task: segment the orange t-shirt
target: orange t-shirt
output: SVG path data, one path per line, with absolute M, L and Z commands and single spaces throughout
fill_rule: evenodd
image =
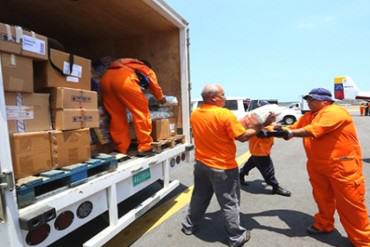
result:
M 355 126 L 351 117 L 345 109 L 339 106 L 333 104 L 324 107 L 319 111 L 315 113 L 308 112 L 301 117 L 296 124 L 290 127 L 293 128 L 303 128 L 307 131 L 313 134 L 314 137 L 308 137 L 304 138 L 304 145 L 308 159 L 315 161 L 323 161 L 338 160 L 350 158 L 355 158 L 357 159 L 361 157 L 361 153 L 359 143 L 357 137 Z
M 223 170 L 235 168 L 237 167 L 237 163 L 235 159 L 236 153 L 236 149 L 235 138 L 241 135 L 245 132 L 245 129 L 237 119 L 235 115 L 228 109 L 204 103 L 203 105 L 192 112 L 191 121 L 195 145 L 195 159 L 208 166 L 219 169 L 223 169 Z
M 273 137 L 263 138 L 259 138 L 255 136 L 253 136 L 248 140 L 249 144 L 249 152 L 254 156 L 266 156 L 270 155 L 272 146 L 274 141 L 274 139 Z

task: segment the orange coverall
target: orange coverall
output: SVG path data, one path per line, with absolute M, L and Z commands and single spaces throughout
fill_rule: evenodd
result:
M 310 180 L 313 190 L 313 195 L 318 207 L 318 212 L 314 217 L 314 222 L 313 226 L 321 231 L 332 231 L 334 228 L 334 211 L 337 209 L 341 222 L 351 241 L 356 247 L 370 247 L 370 226 L 368 217 L 368 213 L 365 202 L 365 183 L 362 171 L 362 164 L 360 148 L 354 124 L 352 119 L 348 112 L 341 107 L 336 105 L 328 105 L 315 113 L 307 112 L 291 128 L 295 129 L 303 127 L 308 132 L 312 133 L 314 137 L 304 137 L 303 142 L 307 157 L 307 168 Z
M 360 115 L 363 116 L 364 116 L 366 105 L 361 103 L 360 106 Z
M 150 79 L 149 87 L 155 98 L 159 100 L 164 97 L 162 90 L 158 83 L 157 78 L 153 70 L 152 70 L 137 59 L 125 58 L 127 59 L 119 59 L 113 62 L 103 76 L 101 80 L 101 87 L 104 105 L 111 117 L 110 124 L 110 134 L 118 149 L 122 153 L 127 153 L 129 146 L 131 142 L 129 134 L 129 127 L 127 117 L 127 107 L 132 114 L 138 145 L 138 151 L 143 152 L 151 150 L 152 138 L 150 135 L 152 130 L 151 120 L 148 102 L 139 84 L 139 80 L 135 73 L 135 69 L 146 75 Z

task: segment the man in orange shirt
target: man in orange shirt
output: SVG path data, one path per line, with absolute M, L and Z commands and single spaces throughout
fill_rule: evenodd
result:
M 289 139 L 293 137 L 304 137 L 303 142 L 307 157 L 307 168 L 310 180 L 313 190 L 313 195 L 318 207 L 318 211 L 315 215 L 313 224 L 307 228 L 308 233 L 312 234 L 329 233 L 334 230 L 334 213 L 336 208 L 342 224 L 351 242 L 357 247 L 370 247 L 370 226 L 368 216 L 368 211 L 365 202 L 365 182 L 362 170 L 363 166 L 361 156 L 361 151 L 356 132 L 355 126 L 351 117 L 345 109 L 337 105 L 334 105 L 330 91 L 322 88 L 314 88 L 303 98 L 306 100 L 311 111 L 304 114 L 287 132 L 285 138 Z
M 182 231 L 187 235 L 193 234 L 198 228 L 201 222 L 212 197 L 215 193 L 225 220 L 225 228 L 227 232 L 229 246 L 234 247 L 243 246 L 250 238 L 250 232 L 240 225 L 239 204 L 240 206 L 240 185 L 238 167 L 236 160 L 235 161 L 236 149 L 235 140 L 245 142 L 259 130 L 263 127 L 259 124 L 256 118 L 252 116 L 249 120 L 249 124 L 252 128 L 246 130 L 231 111 L 223 107 L 225 103 L 224 89 L 219 85 L 209 84 L 204 87 L 202 92 L 203 104 L 192 113 L 191 122 L 195 146 L 195 157 L 196 163 L 194 167 L 194 189 L 186 218 L 182 225 Z M 272 121 L 270 116 L 266 122 Z
M 248 142 L 249 146 L 249 151 L 251 155 L 247 162 L 245 164 L 240 170 L 240 183 L 243 185 L 247 185 L 245 178 L 253 168 L 257 167 L 264 179 L 267 184 L 272 186 L 272 193 L 288 197 L 291 196 L 291 192 L 281 187 L 278 182 L 275 176 L 275 172 L 273 162 L 270 156 L 272 146 L 274 141 L 274 137 L 270 136 L 264 136 L 261 134 L 257 133 L 257 135 L 250 138 Z
M 101 87 L 104 105 L 110 116 L 110 133 L 114 142 L 119 152 L 123 153 L 127 153 L 129 146 L 131 142 L 129 134 L 129 127 L 127 117 L 127 109 L 131 112 L 138 144 L 138 152 L 142 155 L 149 154 L 152 149 L 151 145 L 153 141 L 151 135 L 152 127 L 148 101 L 144 94 L 143 90 L 149 88 L 158 101 L 165 104 L 166 100 L 161 88 L 158 83 L 157 78 L 149 63 L 145 63 L 137 59 L 126 58 L 113 61 L 112 63 L 101 79 Z

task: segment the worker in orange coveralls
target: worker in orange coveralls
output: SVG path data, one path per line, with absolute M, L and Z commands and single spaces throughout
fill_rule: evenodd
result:
M 110 133 L 115 144 L 119 152 L 123 153 L 127 153 L 130 144 L 129 127 L 127 117 L 127 108 L 131 112 L 138 144 L 138 150 L 139 154 L 149 154 L 152 149 L 151 145 L 153 141 L 151 135 L 152 127 L 148 101 L 143 92 L 143 88 L 149 88 L 158 101 L 165 104 L 166 100 L 161 88 L 158 83 L 156 75 L 149 64 L 137 59 L 127 58 L 114 60 L 101 79 L 101 86 L 104 105 L 111 118 L 110 123 Z
M 362 170 L 363 166 L 361 156 L 361 152 L 356 132 L 355 126 L 351 117 L 345 109 L 333 103 L 332 97 L 330 91 L 322 88 L 314 88 L 303 98 L 306 100 L 311 111 L 304 114 L 287 132 L 285 139 L 289 139 L 293 137 L 304 137 L 303 142 L 307 157 L 307 167 L 310 180 L 313 190 L 313 195 L 318 207 L 318 211 L 315 215 L 313 224 L 307 228 L 307 232 L 311 234 L 318 234 L 329 233 L 334 230 L 334 211 L 337 210 L 342 224 L 348 235 L 349 240 L 357 247 L 370 247 L 370 227 L 367 208 L 365 202 L 365 182 Z
M 360 116 L 364 116 L 366 106 L 365 103 L 360 103 Z

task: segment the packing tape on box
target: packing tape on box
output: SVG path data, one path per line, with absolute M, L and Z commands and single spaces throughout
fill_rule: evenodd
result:
M 19 43 L 20 43 L 23 35 L 23 31 L 22 27 L 18 26 L 15 27 L 16 31 L 16 42 Z
M 23 97 L 21 93 L 16 93 L 16 98 L 15 96 L 16 104 L 17 105 L 8 105 L 6 106 L 6 110 L 7 120 L 15 120 L 16 122 L 16 126 L 17 132 L 25 132 L 25 120 L 33 119 L 34 115 L 33 106 L 24 106 L 23 103 Z
M 55 132 L 51 131 L 49 133 L 51 148 L 51 153 L 53 166 L 58 167 L 59 164 L 58 159 L 58 145 L 57 138 Z
M 10 54 L 10 63 L 12 66 L 16 66 L 16 56 L 14 54 Z
M 85 111 L 83 109 L 79 109 L 81 110 L 81 115 L 77 116 L 73 116 L 73 117 L 72 121 L 75 122 L 79 122 L 80 124 L 80 128 L 85 128 L 86 124 L 86 122 L 91 122 L 93 120 L 93 116 L 89 115 L 86 115 Z
M 25 126 L 24 119 L 18 119 L 20 120 L 16 120 L 16 127 L 18 132 L 25 132 Z M 23 104 L 23 98 L 22 94 L 18 93 L 16 93 L 16 106 L 21 107 Z
M 15 41 L 11 31 L 11 26 L 9 24 L 5 24 L 6 34 L 6 40 L 9 41 Z
M 33 106 L 24 106 L 23 103 L 23 97 L 21 93 L 16 93 L 16 105 L 7 105 L 6 108 L 7 116 L 7 120 L 15 120 L 16 122 L 16 128 L 17 132 L 25 132 L 25 120 L 33 119 L 34 117 L 34 113 Z
M 83 90 L 80 90 L 79 93 L 79 95 L 71 95 L 71 98 L 72 102 L 77 102 L 79 103 L 79 107 L 81 108 L 83 107 L 83 103 L 90 103 L 92 100 L 93 99 L 89 96 L 85 96 Z

